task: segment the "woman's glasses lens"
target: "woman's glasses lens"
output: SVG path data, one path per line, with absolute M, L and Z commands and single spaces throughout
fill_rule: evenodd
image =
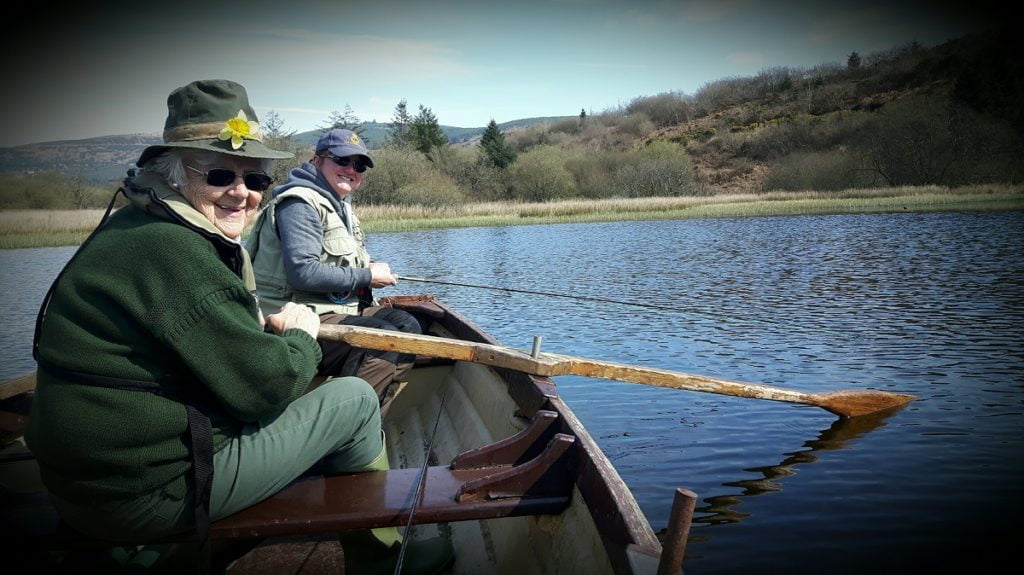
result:
M 368 166 L 361 160 L 357 158 L 331 156 L 331 159 L 341 167 L 348 167 L 349 165 L 353 165 L 354 170 L 359 173 L 364 173 Z
M 218 168 L 205 172 L 189 167 L 189 169 L 206 176 L 206 181 L 208 185 L 219 187 L 228 186 L 234 183 L 237 173 L 233 170 Z M 262 192 L 269 188 L 272 183 L 272 178 L 268 175 L 262 172 L 245 172 L 242 177 L 245 184 L 249 190 Z

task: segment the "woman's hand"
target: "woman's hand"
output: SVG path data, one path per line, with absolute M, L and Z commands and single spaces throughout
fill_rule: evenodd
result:
M 308 306 L 287 302 L 278 313 L 270 315 L 266 319 L 267 323 L 275 333 L 279 335 L 289 329 L 295 328 L 303 330 L 316 340 L 320 324 L 319 318 Z
M 392 286 L 397 284 L 397 278 L 392 273 L 388 264 L 380 262 L 371 262 L 369 268 L 372 274 L 370 288 L 380 288 L 388 286 Z

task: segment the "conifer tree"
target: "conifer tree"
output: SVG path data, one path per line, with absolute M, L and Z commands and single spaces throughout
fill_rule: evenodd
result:
M 264 116 L 261 126 L 261 130 L 264 141 L 269 147 L 276 149 L 283 149 L 290 148 L 293 144 L 293 139 L 296 133 L 295 130 L 286 130 L 284 127 L 284 121 L 275 110 L 269 110 Z
M 329 116 L 326 124 L 321 126 L 321 132 L 324 134 L 334 129 L 349 129 L 362 137 L 363 133 L 365 129 L 360 119 L 356 115 L 350 106 L 346 102 L 344 112 L 332 111 Z
M 413 120 L 411 127 L 411 140 L 414 147 L 422 153 L 427 154 L 433 149 L 442 147 L 447 145 L 449 141 L 440 127 L 437 119 L 430 108 L 420 105 L 418 114 Z
M 413 118 L 409 113 L 407 107 L 407 101 L 403 98 L 396 106 L 392 119 L 390 127 L 390 132 L 387 138 L 386 144 L 391 146 L 404 147 L 412 145 L 412 130 Z
M 510 144 L 507 143 L 505 136 L 500 130 L 494 119 L 491 119 L 482 135 L 481 140 L 479 145 L 487 158 L 494 166 L 503 169 L 515 162 L 516 158 L 516 153 Z
M 847 68 L 851 70 L 855 70 L 860 69 L 862 61 L 860 54 L 855 51 L 849 54 L 847 60 Z

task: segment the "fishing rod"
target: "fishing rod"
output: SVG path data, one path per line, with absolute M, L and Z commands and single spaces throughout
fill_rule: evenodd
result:
M 749 322 L 768 324 L 787 329 L 796 329 L 804 331 L 829 331 L 848 338 L 852 335 L 848 332 L 823 328 L 807 328 L 767 319 L 753 318 L 738 318 L 697 309 L 622 300 L 594 296 L 569 294 L 546 291 L 512 288 L 500 286 L 449 281 L 429 278 L 395 275 L 398 280 L 463 287 L 563 298 L 653 309 L 665 311 L 680 312 L 706 316 L 718 320 Z
M 416 277 L 403 276 L 399 275 L 397 279 L 407 281 L 484 289 L 564 298 L 639 307 L 673 311 L 689 311 L 679 308 L 647 303 L 633 302 L 593 296 L 577 295 L 535 290 L 518 289 L 499 286 L 466 283 Z M 694 311 L 694 313 L 707 313 L 705 312 Z

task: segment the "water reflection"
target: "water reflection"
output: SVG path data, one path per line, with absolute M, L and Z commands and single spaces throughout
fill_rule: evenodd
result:
M 736 487 L 742 489 L 742 493 L 713 496 L 703 499 L 706 504 L 696 508 L 695 512 L 703 515 L 693 517 L 693 522 L 712 525 L 738 522 L 750 515 L 734 509 L 746 498 L 782 491 L 781 479 L 795 474 L 794 468 L 798 465 L 809 464 L 818 461 L 817 453 L 825 451 L 835 451 L 844 449 L 853 441 L 885 425 L 887 419 L 903 408 L 902 406 L 889 410 L 852 418 L 839 418 L 829 427 L 819 432 L 818 437 L 802 444 L 806 449 L 784 454 L 782 461 L 773 465 L 747 468 L 743 471 L 762 474 L 760 478 L 740 480 L 721 484 L 727 487 Z M 705 541 L 709 538 L 705 531 L 699 539 Z

